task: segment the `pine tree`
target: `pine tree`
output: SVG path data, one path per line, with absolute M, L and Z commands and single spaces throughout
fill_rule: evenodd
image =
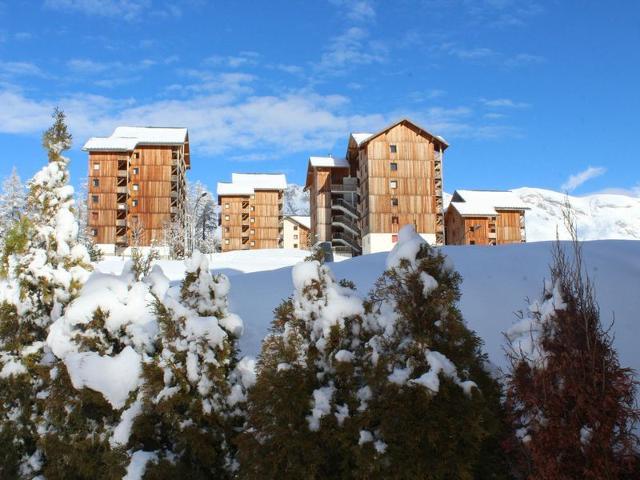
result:
M 0 248 L 3 248 L 5 235 L 14 224 L 19 221 L 22 216 L 25 212 L 26 198 L 26 194 L 24 185 L 17 172 L 17 168 L 13 167 L 11 174 L 3 180 L 0 196 Z
M 572 253 L 568 254 L 558 241 L 554 247 L 550 281 L 546 283 L 541 299 L 530 306 L 529 315 L 514 325 L 508 332 L 510 369 L 508 375 L 506 404 L 514 432 L 510 449 L 516 460 L 515 465 L 519 478 L 536 479 L 606 479 L 639 478 L 640 472 L 637 430 L 640 414 L 635 403 L 637 384 L 630 369 L 621 366 L 609 331 L 603 329 L 592 283 L 585 271 L 581 247 L 577 239 L 575 224 L 568 209 L 565 214 L 572 240 Z
M 67 130 L 64 114 L 59 110 L 55 110 L 53 126 L 43 134 L 43 142 L 50 162 L 30 181 L 27 202 L 29 218 L 18 223 L 11 244 L 11 250 L 5 249 L 5 279 L 1 289 L 0 329 L 0 436 L 4 440 L 0 446 L 0 475 L 8 477 L 30 477 L 40 470 L 42 463 L 42 453 L 38 446 L 40 432 L 46 428 L 46 419 L 43 413 L 44 401 L 48 393 L 51 368 L 55 361 L 45 345 L 48 327 L 55 319 L 59 318 L 67 304 L 76 296 L 91 269 L 86 249 L 77 242 L 78 229 L 73 214 L 73 188 L 69 185 L 68 160 L 61 154 L 71 146 L 71 137 Z
M 408 225 L 399 231 L 399 240 L 387 259 L 387 269 L 377 282 L 367 303 L 366 330 L 368 337 L 363 364 L 364 381 L 358 392 L 360 433 L 358 459 L 361 476 L 365 478 L 483 479 L 488 478 L 508 478 L 500 446 L 503 423 L 500 417 L 500 388 L 486 371 L 486 357 L 481 351 L 481 341 L 465 324 L 457 306 L 460 296 L 460 275 L 452 269 L 443 255 L 431 247 Z
M 142 393 L 140 399 L 140 414 L 135 420 L 129 446 L 132 452 L 153 452 L 153 461 L 146 464 L 146 478 L 229 478 L 236 468 L 233 438 L 243 422 L 245 391 L 253 371 L 247 361 L 237 362 L 237 339 L 242 333 L 242 320 L 229 311 L 227 296 L 231 285 L 224 275 L 211 276 L 207 257 L 196 251 L 191 259 L 187 261 L 186 275 L 177 298 L 156 290 L 155 312 L 159 328 L 159 336 L 153 358 L 144 365 Z
M 348 282 L 336 282 L 328 268 L 313 259 L 295 266 L 293 270 L 294 294 L 277 308 L 270 333 L 263 343 L 257 367 L 257 380 L 249 395 L 247 427 L 240 440 L 241 478 L 280 478 L 287 479 L 352 478 L 352 451 L 357 445 L 358 431 L 351 417 L 357 410 L 357 361 L 362 344 L 358 337 L 363 309 L 362 300 L 356 296 Z

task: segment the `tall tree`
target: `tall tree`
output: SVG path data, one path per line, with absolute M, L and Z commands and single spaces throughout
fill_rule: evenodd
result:
M 0 434 L 6 441 L 0 447 L 0 472 L 5 476 L 30 476 L 40 468 L 41 453 L 37 447 L 38 429 L 46 428 L 43 412 L 43 401 L 47 395 L 53 359 L 45 344 L 49 325 L 63 313 L 65 307 L 76 295 L 89 274 L 91 267 L 86 249 L 78 241 L 78 227 L 73 214 L 73 189 L 69 184 L 68 159 L 61 154 L 71 146 L 71 136 L 68 132 L 63 112 L 57 109 L 53 113 L 54 123 L 43 135 L 43 144 L 48 154 L 48 164 L 30 180 L 27 201 L 29 213 L 28 221 L 19 222 L 23 240 L 13 243 L 15 250 L 7 253 L 6 278 L 2 287 L 0 313 Z
M 17 222 L 24 213 L 26 202 L 26 192 L 25 187 L 17 171 L 16 167 L 13 167 L 11 174 L 3 180 L 2 187 L 2 191 L 0 195 L 0 231 L 5 232 L 16 222 Z
M 506 404 L 515 436 L 510 444 L 520 478 L 537 479 L 600 479 L 639 478 L 640 472 L 637 430 L 639 415 L 635 402 L 637 384 L 631 370 L 621 366 L 609 331 L 603 328 L 593 286 L 586 272 L 574 222 L 568 209 L 565 214 L 572 239 L 572 252 L 568 253 L 559 241 L 554 246 L 550 281 L 546 283 L 541 298 L 530 306 L 529 315 L 514 325 L 507 333 L 510 368 L 508 375 Z

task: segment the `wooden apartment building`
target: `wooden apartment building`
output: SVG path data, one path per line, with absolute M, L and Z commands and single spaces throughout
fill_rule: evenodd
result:
M 495 245 L 511 243 L 520 243 L 526 241 L 525 219 L 525 211 L 529 208 L 515 195 L 509 191 L 465 190 L 456 190 L 445 215 L 446 243 L 453 245 Z
M 442 174 L 443 154 L 448 145 L 442 138 L 434 135 L 410 120 L 405 118 L 375 133 L 354 133 L 350 136 L 345 158 L 313 157 L 309 159 L 305 189 L 310 190 L 311 206 L 311 232 L 313 243 L 320 241 L 331 241 L 337 252 L 356 254 L 391 250 L 396 241 L 399 229 L 406 224 L 414 224 L 417 232 L 431 244 L 444 244 L 444 219 L 442 189 Z
M 264 249 L 281 248 L 283 244 L 283 205 L 284 191 L 286 187 L 286 177 L 282 174 L 243 174 L 233 173 L 231 183 L 221 182 L 217 184 L 218 203 L 220 207 L 219 221 L 222 233 L 222 251 L 254 249 Z
M 88 228 L 96 243 L 105 253 L 117 253 L 131 246 L 148 246 L 162 243 L 166 224 L 172 222 L 177 226 L 184 222 L 186 195 L 186 171 L 191 168 L 188 132 L 186 128 L 144 127 L 117 127 L 110 137 L 94 137 L 88 140 L 82 149 L 89 153 L 88 166 Z
M 310 216 L 288 215 L 290 216 L 284 216 L 283 233 L 283 248 L 290 249 L 301 249 L 306 250 L 310 248 Z

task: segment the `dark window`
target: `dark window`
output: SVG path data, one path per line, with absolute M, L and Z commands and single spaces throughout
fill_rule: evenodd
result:
M 398 198 L 392 198 L 391 201 L 392 206 L 398 206 Z
M 134 168 L 133 169 L 133 174 L 135 175 L 139 174 L 139 169 L 140 168 L 136 167 Z
M 140 157 L 140 153 L 139 152 L 135 152 L 134 154 L 134 158 L 137 159 L 141 158 Z
M 298 248 L 298 244 L 294 244 L 294 248 Z
M 99 199 L 98 195 L 92 195 L 92 202 L 94 203 L 98 203 Z
M 392 224 L 398 224 L 399 222 L 399 220 L 397 216 L 392 216 Z
M 393 144 L 391 145 L 390 146 L 390 153 L 397 153 L 397 146 Z
M 398 164 L 396 162 L 392 162 L 391 161 L 390 166 L 391 171 L 397 171 L 398 167 Z
M 98 234 L 98 233 L 97 229 L 92 229 L 91 232 L 92 236 L 97 236 Z
M 100 184 L 100 180 L 96 178 L 97 179 L 93 179 L 93 186 L 95 187 L 99 187 Z
M 469 244 L 471 245 L 475 245 L 475 241 L 474 240 L 470 240 Z
M 91 215 L 93 220 L 98 220 L 98 212 L 92 212 Z
M 137 199 L 133 199 L 132 201 L 132 205 L 133 207 L 137 207 L 138 205 L 138 201 Z
M 296 225 L 294 225 L 293 228 L 293 230 L 298 230 L 298 226 Z

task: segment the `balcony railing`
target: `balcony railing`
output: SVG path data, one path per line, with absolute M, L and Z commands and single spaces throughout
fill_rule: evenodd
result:
M 358 216 L 356 206 L 348 202 L 341 198 L 337 198 L 339 199 L 332 200 L 332 207 L 342 210 L 351 215 L 357 220 Z
M 352 217 L 344 215 L 337 215 L 332 217 L 332 224 L 336 224 L 341 226 L 351 231 L 355 235 L 359 235 L 359 229 L 355 222 L 354 222 Z
M 354 182 L 353 184 L 331 184 L 331 192 L 335 193 L 350 192 L 356 192 L 357 190 L 357 186 Z

